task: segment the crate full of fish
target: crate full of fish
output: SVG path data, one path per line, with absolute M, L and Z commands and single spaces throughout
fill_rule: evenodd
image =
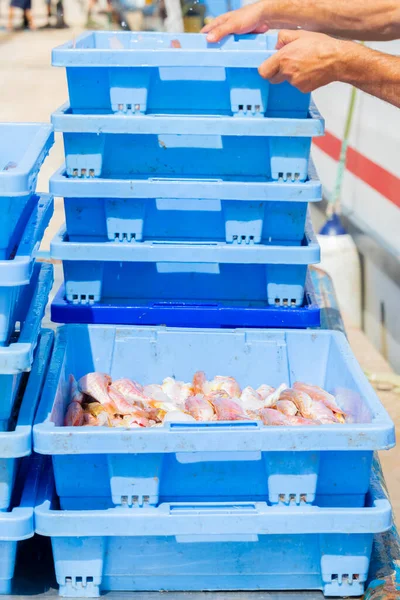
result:
M 156 325 L 160 323 L 173 327 L 231 328 L 242 327 L 308 328 L 320 326 L 321 303 L 319 299 L 310 273 L 308 273 L 305 286 L 304 300 L 301 306 L 259 304 L 254 306 L 252 302 L 220 302 L 212 301 L 201 303 L 195 300 L 187 301 L 161 301 L 155 298 L 151 300 L 121 301 L 90 303 L 79 303 L 70 302 L 65 299 L 65 288 L 62 284 L 51 305 L 51 321 L 57 323 L 111 324 L 134 325 Z
M 15 329 L 7 345 L 0 347 L 0 431 L 8 431 L 13 410 L 24 375 L 31 370 L 36 348 L 40 337 L 41 323 L 48 300 L 49 294 L 53 284 L 53 265 L 35 263 L 33 270 L 30 283 L 24 287 L 18 299 L 15 316 L 19 322 L 19 330 Z
M 139 510 L 167 502 L 267 502 L 274 505 L 313 504 L 362 507 L 368 492 L 373 452 L 394 446 L 394 426 L 360 368 L 343 334 L 331 331 L 245 329 L 227 330 L 85 325 L 67 325 L 58 329 L 57 339 L 34 429 L 34 450 L 52 457 L 61 509 L 94 509 L 124 506 Z
M 29 217 L 19 242 L 12 255 L 5 259 L 0 261 L 0 347 L 8 344 L 16 323 L 20 320 L 18 316 L 20 303 L 19 299 L 24 293 L 24 289 L 30 282 L 35 263 L 35 259 L 40 243 L 53 213 L 53 197 L 43 194 L 34 198 Z
M 118 242 L 71 242 L 63 227 L 51 242 L 51 257 L 63 262 L 66 300 L 84 304 L 112 300 L 142 300 L 156 298 L 160 301 L 177 300 L 181 301 L 194 300 L 201 304 L 218 301 L 249 302 L 254 304 L 294 306 L 302 306 L 304 299 L 304 290 L 308 265 L 319 262 L 320 249 L 309 220 L 302 246 L 292 243 L 248 245 L 244 246 L 216 242 L 194 243 L 181 243 L 150 241 L 132 245 Z
M 35 204 L 34 194 L 39 170 L 54 142 L 53 129 L 51 125 L 34 123 L 0 123 L 0 212 L 1 216 L 0 227 L 0 260 L 8 259 L 20 241 Z
M 32 446 L 32 429 L 34 419 L 50 360 L 54 335 L 51 330 L 42 330 L 31 371 L 21 380 L 17 395 L 14 411 L 6 430 L 0 432 L 0 513 L 9 509 L 16 476 L 22 458 L 31 454 Z
M 206 181 L 185 179 L 167 181 L 152 179 L 148 181 L 123 179 L 119 180 L 91 179 L 67 176 L 65 169 L 60 169 L 50 180 L 50 189 L 54 196 L 63 197 L 67 231 L 70 240 L 79 242 L 102 241 L 142 242 L 151 239 L 175 241 L 223 241 L 234 244 L 258 244 L 269 240 L 278 241 L 296 241 L 300 243 L 304 236 L 308 203 L 320 202 L 322 195 L 321 184 L 311 164 L 306 182 L 292 182 L 290 186 L 281 181 L 261 183 L 235 181 L 225 182 L 218 179 Z
M 127 32 L 88 32 L 52 50 L 52 65 L 66 68 L 70 103 L 74 112 L 87 113 L 91 112 L 125 114 L 131 117 L 142 114 L 193 115 L 198 114 L 240 116 L 259 119 L 266 116 L 306 117 L 311 94 L 303 94 L 287 83 L 273 85 L 259 76 L 258 66 L 276 52 L 277 33 L 263 35 L 229 36 L 214 44 L 208 43 L 204 34 L 139 33 Z
M 234 118 L 226 116 L 203 116 L 139 115 L 133 118 L 126 115 L 98 114 L 88 115 L 73 112 L 69 105 L 64 105 L 51 116 L 55 130 L 63 133 L 67 175 L 73 177 L 133 178 L 144 177 L 233 178 L 237 180 L 280 180 L 288 183 L 306 180 L 312 138 L 324 135 L 324 121 L 314 105 L 304 118 L 270 117 L 263 119 Z

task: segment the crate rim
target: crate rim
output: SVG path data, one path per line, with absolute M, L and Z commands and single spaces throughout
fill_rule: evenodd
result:
M 146 179 L 135 179 L 97 178 L 93 179 L 68 177 L 66 171 L 66 164 L 62 165 L 50 178 L 50 192 L 56 196 L 67 198 L 143 198 L 147 199 L 160 198 L 167 198 L 191 199 L 195 198 L 242 201 L 266 201 L 319 202 L 322 198 L 322 185 L 318 178 L 314 164 L 310 158 L 309 165 L 308 180 L 304 182 L 294 182 L 284 183 L 272 180 L 263 182 L 247 181 L 230 181 L 214 178 L 182 178 L 164 177 L 155 178 L 150 176 Z M 286 197 L 277 199 L 274 195 L 279 189 Z
M 12 171 L 0 171 L 0 203 L 3 196 L 10 196 L 14 197 L 30 195 L 30 184 L 29 180 L 32 172 L 38 162 L 42 163 L 49 152 L 54 143 L 54 129 L 51 124 L 38 122 L 7 122 L 5 123 L 0 123 L 0 129 L 10 128 L 27 129 L 33 127 L 37 127 L 36 133 L 28 145 L 22 159 Z
M 50 254 L 53 259 L 59 259 L 65 261 L 77 261 L 132 262 L 173 263 L 178 262 L 187 264 L 196 263 L 219 264 L 257 264 L 304 265 L 315 264 L 320 261 L 320 247 L 309 217 L 306 223 L 304 240 L 307 244 L 300 246 L 287 246 L 278 244 L 270 245 L 257 244 L 244 246 L 229 244 L 225 242 L 183 243 L 160 242 L 156 241 L 145 241 L 135 244 L 125 244 L 118 241 L 92 242 L 70 242 L 64 224 L 52 240 L 50 246 Z
M 145 332 L 152 336 L 171 331 L 195 335 L 209 333 L 210 329 L 154 326 L 115 326 L 69 324 L 58 327 L 53 355 L 33 430 L 34 450 L 40 454 L 122 454 L 160 452 L 174 453 L 179 452 L 235 451 L 287 451 L 289 447 L 296 451 L 355 450 L 377 450 L 389 449 L 395 445 L 394 424 L 363 372 L 352 352 L 345 335 L 341 332 L 328 330 L 242 329 L 211 330 L 221 335 L 240 335 L 245 339 L 261 335 L 284 340 L 285 336 L 329 336 L 334 339 L 352 370 L 361 394 L 369 398 L 369 408 L 375 412 L 371 423 L 359 424 L 304 426 L 301 431 L 308 436 L 299 436 L 297 427 L 268 427 L 258 422 L 229 422 L 185 424 L 171 424 L 158 428 L 125 430 L 96 427 L 57 427 L 50 420 L 65 354 L 68 330 L 74 328 L 84 331 L 102 328 L 113 329 L 117 335 L 130 332 Z M 225 447 L 221 448 L 221 432 L 229 430 L 229 436 L 222 436 Z M 349 438 L 352 443 L 349 448 Z
M 66 102 L 50 116 L 55 132 L 71 133 L 122 134 L 151 135 L 198 135 L 262 137 L 266 136 L 281 137 L 285 136 L 296 137 L 319 137 L 325 134 L 325 122 L 315 105 L 311 103 L 307 118 L 280 117 L 248 118 L 244 117 L 212 115 L 208 116 L 190 115 L 123 115 L 110 113 L 106 114 L 71 114 L 70 103 Z
M 202 48 L 183 49 L 178 53 L 176 48 L 123 49 L 75 48 L 82 41 L 88 40 L 93 36 L 97 36 L 98 31 L 89 31 L 53 49 L 52 54 L 52 66 L 67 67 L 123 67 L 142 66 L 146 67 L 181 66 L 215 67 L 236 68 L 244 67 L 257 69 L 260 63 L 277 51 L 273 49 L 268 49 L 268 40 L 277 41 L 277 33 L 271 31 L 264 35 L 251 34 L 243 35 L 229 35 L 219 42 L 211 44 L 206 42 L 206 46 Z M 205 34 L 188 34 L 182 33 L 172 34 L 157 32 L 140 32 L 140 37 L 152 39 L 156 36 L 160 39 L 165 38 L 166 40 L 185 39 L 195 36 L 202 40 L 206 38 Z M 256 43 L 265 40 L 265 44 L 252 48 L 242 49 L 244 40 L 252 40 Z M 132 32 L 118 32 L 118 36 L 131 36 Z M 240 41 L 237 48 L 233 47 L 236 41 Z M 103 37 L 110 32 L 104 32 Z M 87 64 L 81 64 L 85 60 Z

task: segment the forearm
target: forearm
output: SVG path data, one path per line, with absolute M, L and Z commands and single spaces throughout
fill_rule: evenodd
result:
M 400 0 L 261 0 L 264 7 L 263 12 L 266 21 L 271 28 L 282 29 L 291 29 L 299 27 L 307 30 L 321 32 L 349 39 L 367 40 L 387 40 L 400 38 Z
M 337 79 L 342 82 L 351 84 L 361 90 L 388 102 L 400 108 L 400 57 L 386 54 L 375 51 L 353 42 L 343 42 L 343 50 L 342 55 L 337 65 Z

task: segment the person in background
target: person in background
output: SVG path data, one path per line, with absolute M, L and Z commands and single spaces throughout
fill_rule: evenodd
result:
M 92 18 L 93 10 L 98 3 L 98 0 L 89 0 L 88 12 L 87 21 L 87 27 L 91 27 L 96 26 L 96 24 Z M 106 12 L 109 16 L 109 20 L 111 21 L 113 8 L 112 7 L 112 0 L 107 0 L 107 5 Z
M 23 29 L 35 30 L 36 28 L 33 18 L 32 13 L 31 4 L 31 0 L 11 0 L 9 8 L 8 23 L 8 30 L 12 32 L 14 18 L 15 8 L 23 9 Z
M 400 108 L 400 57 L 373 50 L 351 40 L 355 39 L 367 41 L 386 41 L 400 38 L 400 0 L 302 0 L 262 0 L 256 3 L 219 16 L 203 28 L 209 42 L 217 42 L 229 34 L 264 33 L 271 29 L 280 29 L 276 53 L 259 66 L 260 75 L 274 84 L 288 81 L 303 92 L 311 92 L 334 81 L 345 82 Z

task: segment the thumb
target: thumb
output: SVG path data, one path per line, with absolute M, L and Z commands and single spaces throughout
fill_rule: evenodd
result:
M 301 35 L 301 31 L 299 30 L 281 30 L 278 35 L 278 41 L 276 45 L 276 49 L 278 50 L 282 48 L 286 45 L 298 39 Z
M 276 76 L 279 71 L 280 65 L 280 59 L 279 52 L 277 52 L 261 64 L 258 70 L 260 76 L 266 79 L 271 79 Z

